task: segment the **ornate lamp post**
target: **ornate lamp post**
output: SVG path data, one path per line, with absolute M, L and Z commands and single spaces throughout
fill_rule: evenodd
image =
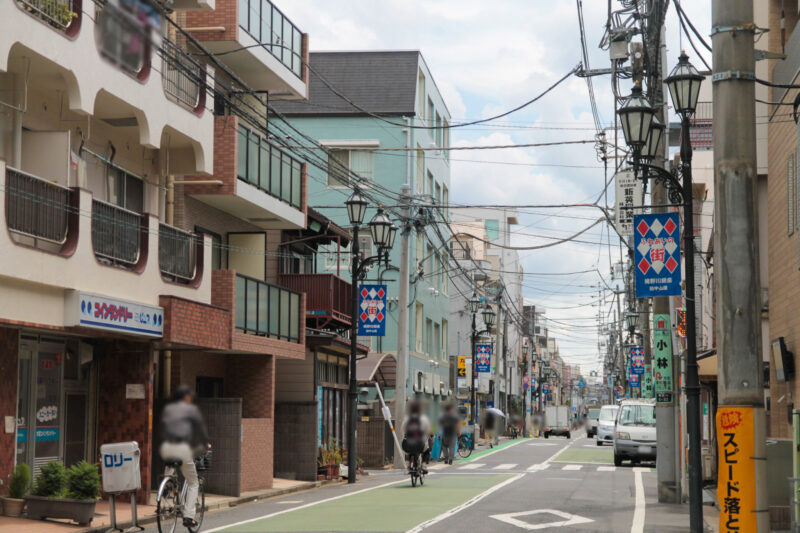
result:
M 397 229 L 381 207 L 368 225 L 374 243 L 378 248 L 376 255 L 366 258 L 362 258 L 359 248 L 359 230 L 366 214 L 367 202 L 357 189 L 345 203 L 349 219 L 353 229 L 352 258 L 352 270 L 351 345 L 349 367 L 349 402 L 348 425 L 348 483 L 356 483 L 357 455 L 356 435 L 357 417 L 357 387 L 356 381 L 358 318 L 358 289 L 359 281 L 364 279 L 368 267 L 375 263 L 380 264 L 383 260 L 388 267 L 389 251 L 393 244 Z
M 635 174 L 642 169 L 644 181 L 651 177 L 665 184 L 670 202 L 683 207 L 684 229 L 686 318 L 687 354 L 687 372 L 686 381 L 687 411 L 686 415 L 689 437 L 689 472 L 690 526 L 692 532 L 701 532 L 703 528 L 702 513 L 702 479 L 699 398 L 700 393 L 696 346 L 695 312 L 694 244 L 692 182 L 692 149 L 690 139 L 690 119 L 696 110 L 700 87 L 704 77 L 689 63 L 688 56 L 682 52 L 677 65 L 666 79 L 674 110 L 681 116 L 681 127 L 680 164 L 670 172 L 648 163 L 658 154 L 650 147 L 658 145 L 646 142 L 649 134 L 653 138 L 662 133 L 652 132 L 654 110 L 642 95 L 641 87 L 635 86 L 630 97 L 619 109 L 625 139 L 633 153 L 632 162 Z M 646 124 L 649 131 L 642 131 Z
M 476 438 L 477 412 L 476 377 L 477 379 L 477 359 L 476 348 L 477 338 L 484 333 L 490 333 L 495 321 L 496 314 L 492 307 L 488 305 L 484 306 L 482 312 L 483 320 L 486 328 L 477 332 L 476 317 L 481 301 L 474 292 L 472 297 L 469 301 L 469 307 L 472 314 L 471 337 L 471 357 L 472 363 L 470 389 L 471 389 L 471 414 L 473 433 L 473 437 L 471 441 L 471 449 L 474 449 Z

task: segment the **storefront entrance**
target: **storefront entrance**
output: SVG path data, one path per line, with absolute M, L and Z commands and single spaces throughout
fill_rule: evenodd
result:
M 88 457 L 90 429 L 89 386 L 92 360 L 90 347 L 81 353 L 81 343 L 75 340 L 36 335 L 22 334 L 20 338 L 18 374 L 16 463 L 28 463 L 36 474 L 42 465 L 52 461 L 60 461 L 68 466 Z

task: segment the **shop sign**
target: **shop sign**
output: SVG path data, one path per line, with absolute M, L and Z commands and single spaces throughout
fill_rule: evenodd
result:
M 634 214 L 634 257 L 636 298 L 664 296 L 681 296 L 681 259 L 679 217 L 677 213 Z
M 65 326 L 80 326 L 95 329 L 155 337 L 163 336 L 164 309 L 160 307 L 78 291 L 69 291 L 66 297 L 65 308 Z
M 657 404 L 667 404 L 672 403 L 672 396 L 674 390 L 672 360 L 673 362 L 671 330 L 669 314 L 654 314 L 654 329 L 653 338 L 654 342 L 653 367 L 654 390 L 656 398 Z
M 360 285 L 359 297 L 358 336 L 384 336 L 386 327 L 386 307 L 387 285 Z
M 478 344 L 475 346 L 476 354 L 476 373 L 489 373 L 491 365 L 492 345 L 490 344 Z
M 755 450 L 754 407 L 737 406 L 735 407 L 720 407 L 717 412 L 716 419 L 719 465 L 717 493 L 720 505 L 719 531 L 725 533 L 752 531 L 757 531 L 756 517 L 758 511 L 756 507 L 755 466 L 756 455 Z

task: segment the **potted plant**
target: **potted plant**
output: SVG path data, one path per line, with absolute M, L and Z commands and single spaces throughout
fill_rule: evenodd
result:
M 54 461 L 42 467 L 41 472 L 36 478 L 31 496 L 26 497 L 28 509 L 27 514 L 30 519 L 59 518 L 65 518 L 73 520 L 81 525 L 88 525 L 94 517 L 95 506 L 100 492 L 100 480 L 97 466 L 83 461 L 74 465 L 67 470 L 61 463 Z
M 11 517 L 19 517 L 25 504 L 24 498 L 30 487 L 31 481 L 31 477 L 30 470 L 27 464 L 21 463 L 14 468 L 9 486 L 9 496 L 3 498 L 3 510 L 5 515 Z
M 342 451 L 337 447 L 337 443 L 335 439 L 331 439 L 329 442 L 327 447 L 322 447 L 320 450 L 320 473 L 324 473 L 326 479 L 335 479 L 339 474 L 339 466 L 342 461 Z

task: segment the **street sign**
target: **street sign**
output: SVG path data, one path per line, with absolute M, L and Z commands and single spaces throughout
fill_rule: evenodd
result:
M 641 207 L 643 200 L 643 182 L 635 178 L 632 170 L 625 170 L 618 172 L 615 176 L 616 193 L 615 198 L 616 202 L 615 209 L 615 225 L 620 235 L 628 237 L 633 235 L 634 231 L 634 224 L 633 217 L 636 211 L 634 207 Z
M 647 364 L 645 367 L 645 372 L 642 376 L 642 397 L 648 399 L 653 397 L 653 375 L 651 365 Z
M 471 358 L 468 356 L 458 356 L 458 377 L 465 377 L 467 374 L 467 367 L 471 365 Z
M 676 328 L 679 334 L 682 338 L 686 338 L 686 309 L 680 308 L 682 309 L 676 309 Z
M 654 390 L 657 403 L 671 403 L 674 389 L 673 376 L 673 367 L 672 340 L 669 314 L 654 314 L 654 329 L 653 333 L 654 345 L 653 359 L 654 385 Z
M 635 374 L 631 374 L 629 377 L 629 387 L 634 388 L 638 388 L 640 385 L 639 375 Z
M 757 531 L 757 513 L 763 504 L 757 500 L 756 475 L 756 461 L 764 460 L 756 442 L 755 417 L 755 408 L 748 406 L 719 406 L 716 417 L 716 430 L 719 464 L 717 494 L 720 499 L 719 531 Z
M 634 216 L 634 263 L 636 278 L 636 298 L 681 295 L 681 259 L 679 218 L 678 213 L 639 214 Z
M 630 347 L 630 366 L 631 374 L 637 375 L 641 375 L 645 373 L 645 360 L 644 349 L 638 346 Z
M 386 285 L 361 285 L 359 292 L 358 336 L 384 336 L 386 327 Z
M 529 378 L 526 374 L 526 376 L 523 376 L 523 390 L 527 390 L 529 387 Z
M 478 344 L 475 346 L 476 354 L 476 372 L 481 373 L 489 373 L 491 369 L 491 364 L 492 344 Z

